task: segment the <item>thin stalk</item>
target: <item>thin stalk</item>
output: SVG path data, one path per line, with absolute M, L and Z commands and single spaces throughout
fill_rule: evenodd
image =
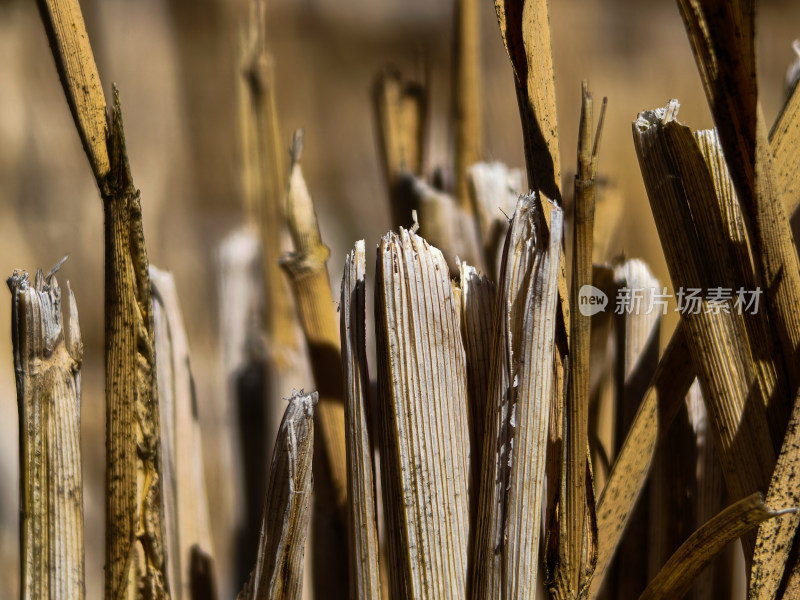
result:
M 457 0 L 455 7 L 455 61 L 453 95 L 453 101 L 456 133 L 455 138 L 455 167 L 456 179 L 455 196 L 463 210 L 470 214 L 472 209 L 468 189 L 468 169 L 480 160 L 483 148 L 482 98 L 481 93 L 483 88 L 480 25 L 480 0 Z
M 340 323 L 342 346 L 342 363 L 345 380 L 346 397 L 345 402 L 345 418 L 347 449 L 349 563 L 350 572 L 350 595 L 353 600 L 381 597 L 378 538 L 376 516 L 375 477 L 373 461 L 374 444 L 370 417 L 369 386 L 366 351 L 365 256 L 364 241 L 360 240 L 347 256 L 342 281 L 340 307 Z
M 563 523 L 558 526 L 564 535 L 559 537 L 559 559 L 555 575 L 558 596 L 566 598 L 577 596 L 591 578 L 596 558 L 591 551 L 595 532 L 591 531 L 594 520 L 594 506 L 587 502 L 586 488 L 594 482 L 587 482 L 586 458 L 588 450 L 589 383 L 589 371 L 591 316 L 581 312 L 579 304 L 583 287 L 592 285 L 592 236 L 594 223 L 596 167 L 605 106 L 604 102 L 594 143 L 592 142 L 593 102 L 585 80 L 582 85 L 582 101 L 579 130 L 578 155 L 578 170 L 575 180 L 575 206 L 571 309 L 571 335 L 569 391 L 566 409 L 565 442 L 565 462 L 562 473 L 565 495 L 562 500 Z
M 325 590 L 329 597 L 346 597 L 348 592 L 347 552 L 342 550 L 342 541 L 347 539 L 347 472 L 344 405 L 344 385 L 341 364 L 340 332 L 327 271 L 328 248 L 322 242 L 314 207 L 301 170 L 300 161 L 303 145 L 302 131 L 294 134 L 292 149 L 292 167 L 286 198 L 287 219 L 295 250 L 281 258 L 281 265 L 289 277 L 296 304 L 297 312 L 307 343 L 312 373 L 320 396 L 316 412 L 320 439 L 315 456 L 317 485 L 314 514 L 315 589 Z
M 653 600 L 663 598 L 682 598 L 688 593 L 696 578 L 718 553 L 722 551 L 729 543 L 756 527 L 761 523 L 787 512 L 795 512 L 797 509 L 781 510 L 777 511 L 769 509 L 764 503 L 759 493 L 753 493 L 729 506 L 694 532 L 675 552 L 639 598 L 639 600 Z

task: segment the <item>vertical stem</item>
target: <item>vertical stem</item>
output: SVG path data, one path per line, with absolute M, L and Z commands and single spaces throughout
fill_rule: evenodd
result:
M 12 296 L 12 337 L 19 413 L 20 467 L 20 563 L 21 599 L 26 600 L 48 598 L 52 600 L 83 599 L 85 594 L 81 455 L 80 450 L 80 367 L 83 353 L 74 295 L 68 286 L 70 314 L 69 332 L 62 327 L 61 291 L 52 272 L 46 277 L 38 270 L 32 286 L 27 274 L 15 271 L 8 281 Z
M 465 211 L 472 212 L 468 190 L 467 169 L 480 160 L 482 150 L 483 138 L 481 93 L 482 89 L 481 45 L 480 30 L 480 3 L 476 0 L 459 0 L 456 4 L 456 25 L 455 70 L 453 96 L 456 129 L 455 144 L 456 197 Z

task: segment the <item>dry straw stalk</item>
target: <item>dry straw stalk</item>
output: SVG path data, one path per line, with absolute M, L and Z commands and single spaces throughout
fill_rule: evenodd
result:
M 12 296 L 12 333 L 20 431 L 20 598 L 24 600 L 47 598 L 55 600 L 82 599 L 85 594 L 83 526 L 83 502 L 80 440 L 81 364 L 83 353 L 76 303 L 68 283 L 69 311 L 69 329 L 63 326 L 60 288 L 54 274 L 59 265 L 46 276 L 38 270 L 32 285 L 27 273 L 15 271 L 8 281 Z

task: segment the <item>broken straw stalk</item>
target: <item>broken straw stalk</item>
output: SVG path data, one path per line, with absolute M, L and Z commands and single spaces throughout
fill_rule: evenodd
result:
M 254 570 L 242 598 L 301 597 L 305 535 L 309 521 L 315 410 L 319 437 L 313 468 L 318 484 L 314 506 L 316 526 L 314 546 L 317 596 L 379 597 L 383 567 L 393 596 L 404 597 L 532 598 L 541 585 L 555 598 L 597 596 L 655 457 L 697 374 L 716 448 L 734 503 L 687 538 L 649 584 L 644 597 L 682 595 L 725 543 L 744 534 L 752 596 L 765 598 L 800 588 L 796 513 L 783 510 L 800 502 L 790 480 L 799 446 L 797 387 L 799 265 L 780 200 L 794 193 L 798 104 L 795 90 L 768 142 L 756 94 L 752 14 L 739 5 L 720 15 L 704 0 L 679 0 L 719 133 L 693 132 L 676 122 L 677 104 L 642 114 L 634 125 L 634 142 L 674 287 L 761 286 L 768 292 L 764 315 L 684 314 L 660 361 L 655 360 L 658 320 L 626 319 L 618 344 L 620 410 L 633 414 L 597 504 L 590 455 L 590 319 L 577 311 L 578 290 L 596 282 L 592 259 L 597 139 L 592 143 L 591 99 L 584 86 L 576 184 L 572 290 L 567 290 L 558 128 L 546 1 L 498 0 L 496 9 L 518 92 L 530 194 L 519 199 L 510 225 L 492 219 L 486 206 L 507 205 L 517 186 L 508 170 L 468 167 L 481 153 L 475 0 L 461 0 L 458 15 L 455 193 L 423 180 L 427 109 L 424 92 L 392 75 L 380 79 L 375 95 L 384 167 L 396 226 L 408 223 L 412 206 L 420 209 L 422 235 L 401 229 L 384 237 L 378 249 L 375 307 L 378 348 L 378 431 L 372 431 L 366 352 L 365 246 L 360 242 L 346 260 L 338 328 L 327 270 L 328 253 L 300 167 L 301 137 L 294 137 L 285 214 L 295 250 L 283 258 L 320 396 L 296 394 L 289 401 L 273 455 Z M 76 1 L 40 0 L 40 6 L 70 107 L 101 193 L 106 216 L 107 594 L 194 595 L 188 567 L 197 565 L 197 548 L 209 545 L 201 502 L 183 507 L 182 498 L 203 492 L 199 465 L 179 460 L 198 451 L 186 345 L 169 282 L 162 278 L 154 309 L 138 197 L 127 160 L 118 95 L 109 115 Z M 273 80 L 261 23 L 257 21 L 244 62 L 242 109 L 248 221 L 260 225 L 269 343 L 279 364 L 281 348 L 295 344 L 292 310 L 275 268 L 281 244 L 283 179 Z M 50 570 L 76 565 L 64 597 L 81 593 L 78 504 L 42 503 L 43 468 L 57 478 L 59 461 L 79 465 L 80 457 L 53 455 L 49 445 L 46 464 L 23 452 L 23 488 L 33 491 L 23 533 L 25 589 L 36 598 L 51 583 Z M 54 343 L 67 386 L 64 422 L 44 418 L 30 396 L 41 384 L 26 363 L 19 322 L 15 342 L 24 450 L 42 446 L 42 422 L 75 438 L 77 405 L 79 345 L 72 330 L 64 340 L 44 326 L 45 346 Z M 33 550 L 44 516 L 64 510 L 69 540 L 53 534 L 51 554 Z M 57 304 L 57 283 L 38 274 L 30 298 Z M 506 237 L 496 285 L 456 255 L 494 272 L 503 231 Z M 20 277 L 12 283 L 17 318 L 31 288 Z M 635 265 L 627 262 L 617 275 L 630 284 Z M 373 444 L 380 449 L 380 479 L 373 469 Z M 70 473 L 67 485 L 80 491 L 79 471 Z M 694 452 L 694 431 L 682 448 Z M 379 552 L 383 524 L 387 552 Z

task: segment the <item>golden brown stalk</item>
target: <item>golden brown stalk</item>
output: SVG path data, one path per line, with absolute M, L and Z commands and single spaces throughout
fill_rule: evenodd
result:
M 340 325 L 342 345 L 342 363 L 345 381 L 345 417 L 347 452 L 349 561 L 350 574 L 350 595 L 353 600 L 381 597 L 373 456 L 373 448 L 368 391 L 369 383 L 366 352 L 365 255 L 364 241 L 360 240 L 346 258 L 341 290 L 340 313 Z
M 328 249 L 322 242 L 314 207 L 301 171 L 302 131 L 294 134 L 292 149 L 292 164 L 286 203 L 288 224 L 295 250 L 281 258 L 281 265 L 288 274 L 295 300 L 297 312 L 307 343 L 312 373 L 320 396 L 316 411 L 320 442 L 317 446 L 315 471 L 317 484 L 314 515 L 315 589 L 324 589 L 329 596 L 348 593 L 347 552 L 342 549 L 342 539 L 346 543 L 347 501 L 347 472 L 344 407 L 344 386 L 341 365 L 340 333 L 327 270 Z M 316 533 L 319 527 L 326 527 L 327 533 Z
M 561 202 L 560 181 L 561 177 L 558 130 L 556 115 L 555 93 L 547 0 L 495 0 L 495 7 L 502 37 L 513 68 L 522 123 L 529 186 L 557 203 Z
M 376 284 L 376 317 L 382 490 L 386 515 L 391 596 L 401 598 L 462 598 L 466 597 L 469 524 L 469 438 L 466 358 L 461 336 L 458 310 L 443 255 L 423 239 L 401 228 L 398 234 L 390 233 L 383 237 L 378 250 Z
M 85 151 L 94 175 L 101 190 L 110 168 L 107 144 L 106 102 L 99 76 L 78 0 L 36 0 L 48 38 L 62 85 Z
M 260 533 L 257 560 L 249 580 L 238 596 L 238 600 L 299 600 L 302 596 L 304 550 L 310 512 L 313 483 L 312 462 L 314 443 L 314 408 L 317 402 L 317 393 L 306 394 L 295 391 L 289 401 L 274 447 Z
M 763 385 L 755 366 L 742 317 L 731 298 L 722 302 L 727 310 L 716 308 L 709 299 L 710 290 L 727 287 L 735 278 L 728 257 L 712 244 L 703 243 L 713 225 L 712 215 L 703 214 L 702 208 L 717 206 L 715 190 L 704 161 L 689 129 L 676 122 L 678 103 L 673 100 L 666 108 L 640 114 L 633 126 L 634 140 L 646 188 L 674 287 L 686 291 L 700 289 L 699 308 L 691 307 L 683 309 L 682 319 L 686 322 L 690 353 L 708 405 L 716 446 L 732 498 L 739 499 L 755 491 L 766 490 L 775 464 L 775 455 L 765 412 L 769 396 L 769 385 Z M 701 240 L 700 230 L 706 234 Z
M 394 225 L 409 227 L 412 222 L 412 211 L 417 208 L 413 198 L 399 180 L 401 172 L 419 176 L 423 171 L 424 148 L 427 124 L 427 101 L 424 88 L 418 83 L 404 81 L 398 71 L 386 71 L 378 75 L 373 88 L 373 99 L 382 164 L 390 200 L 392 218 Z
M 712 204 L 698 203 L 699 197 L 690 198 L 699 234 L 710 242 L 710 252 L 720 249 L 727 253 L 731 275 L 725 278 L 725 284 L 735 289 L 755 290 L 757 285 L 741 210 L 715 129 L 693 133 L 711 175 L 716 195 L 716 202 Z M 788 386 L 783 357 L 775 353 L 774 339 L 777 335 L 772 323 L 768 321 L 766 311 L 761 310 L 752 314 L 748 312 L 742 315 L 747 332 L 748 338 L 766 409 L 774 448 L 778 450 L 783 439 L 791 407 L 785 400 Z M 685 130 L 682 137 L 688 142 Z
M 542 202 L 535 194 L 520 198 L 506 241 L 497 299 L 484 439 L 481 482 L 473 559 L 472 598 L 532 598 L 536 590 L 548 430 L 554 382 L 553 355 L 555 342 L 557 285 L 562 241 L 563 211 L 555 206 L 551 207 L 551 232 L 548 236 Z
M 285 180 L 284 152 L 277 110 L 274 60 L 267 47 L 262 2 L 255 0 L 251 6 L 249 30 L 244 36 L 240 68 L 241 85 L 240 118 L 242 137 L 243 185 L 248 217 L 258 224 L 262 248 L 262 262 L 265 306 L 264 317 L 270 353 L 276 366 L 280 369 L 285 367 L 298 343 L 295 333 L 295 317 L 285 279 L 279 267 L 285 224 L 284 202 Z
M 561 510 L 558 520 L 559 532 L 558 540 L 559 558 L 554 574 L 555 596 L 565 598 L 578 597 L 591 579 L 596 559 L 594 503 L 587 496 L 587 487 L 595 485 L 591 479 L 587 481 L 586 459 L 588 450 L 589 382 L 589 366 L 591 315 L 582 313 L 579 304 L 583 287 L 592 285 L 592 239 L 595 203 L 595 179 L 600 137 L 605 109 L 605 101 L 601 111 L 597 133 L 592 142 L 593 102 L 588 90 L 588 84 L 584 81 L 582 85 L 582 100 L 579 129 L 578 164 L 575 182 L 575 206 L 571 309 L 570 375 L 563 437 L 564 449 L 563 453 Z
M 17 271 L 7 280 L 12 296 L 12 336 L 19 416 L 20 464 L 20 599 L 81 600 L 85 597 L 82 483 L 80 440 L 81 365 L 83 352 L 76 303 L 68 283 L 69 311 L 69 329 L 62 327 L 61 291 L 54 274 L 60 263 L 45 277 L 39 269 L 32 286 L 27 273 Z
M 460 0 L 456 3 L 455 44 L 455 60 L 453 98 L 456 134 L 455 139 L 455 169 L 456 179 L 455 196 L 463 210 L 470 213 L 471 209 L 468 187 L 468 169 L 480 160 L 483 149 L 483 133 L 481 92 L 483 87 L 482 74 L 480 23 L 480 4 L 478 0 Z
M 597 506 L 598 558 L 588 597 L 597 598 L 606 573 L 648 475 L 656 449 L 683 404 L 684 399 L 695 377 L 687 346 L 685 324 L 681 320 L 666 348 L 614 464 L 607 483 L 600 496 Z
M 756 492 L 734 503 L 702 526 L 685 541 L 671 557 L 640 597 L 640 600 L 652 600 L 666 598 L 683 598 L 690 589 L 699 573 L 731 542 L 769 519 L 786 513 L 786 510 L 772 510 L 765 505 L 760 494 Z M 797 509 L 789 509 L 793 512 Z
M 800 206 L 800 171 L 796 168 L 800 143 L 800 86 L 796 86 L 777 118 L 770 133 L 770 146 L 772 153 L 772 165 L 774 174 L 786 213 L 790 218 L 796 242 L 800 237 L 800 214 L 798 210 Z
M 785 571 L 787 567 L 793 570 L 790 578 L 792 585 L 798 585 L 797 559 L 792 557 L 793 548 L 798 542 L 796 534 L 800 523 L 800 514 L 795 512 L 764 523 L 760 527 L 757 534 L 750 579 L 749 598 L 764 600 L 778 597 L 782 581 L 787 578 Z M 773 510 L 788 506 L 800 506 L 800 491 L 796 478 L 796 467 L 800 458 L 800 401 L 796 398 L 784 440 L 766 497 L 766 505 Z
M 193 376 L 191 371 L 188 341 L 179 304 L 174 280 L 171 274 L 151 266 L 150 273 L 153 288 L 155 339 L 161 432 L 162 464 L 166 543 L 170 558 L 168 565 L 173 597 L 194 600 L 199 590 L 192 588 L 192 556 L 204 557 L 205 567 L 213 581 L 212 552 L 209 517 L 202 457 L 202 445 Z
M 800 383 L 800 313 L 796 310 L 800 299 L 800 265 L 781 197 L 782 191 L 774 174 L 765 123 L 758 97 L 755 51 L 755 0 L 741 0 L 731 3 L 721 0 L 677 0 L 680 8 L 728 166 L 741 204 L 755 262 L 759 267 L 759 284 L 764 291 L 766 308 L 777 332 L 775 347 L 785 357 L 789 380 L 788 397 L 793 397 Z

